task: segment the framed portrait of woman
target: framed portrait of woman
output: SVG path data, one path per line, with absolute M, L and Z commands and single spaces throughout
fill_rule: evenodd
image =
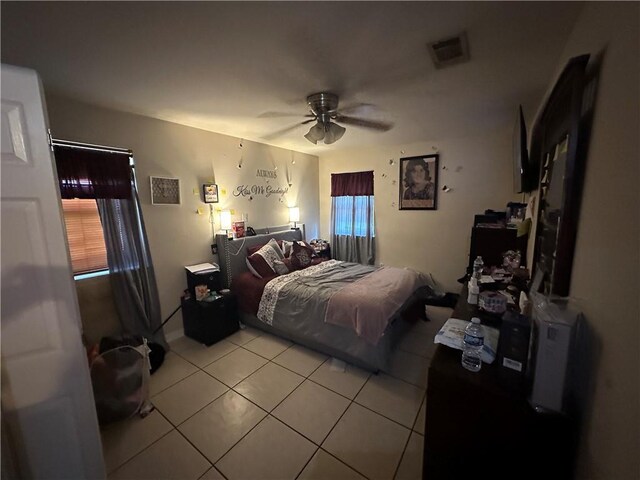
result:
M 439 154 L 428 155 L 400 158 L 399 205 L 399 210 L 433 210 L 437 209 L 438 176 L 438 168 Z

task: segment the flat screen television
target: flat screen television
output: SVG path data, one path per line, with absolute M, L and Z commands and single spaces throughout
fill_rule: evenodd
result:
M 522 107 L 520 105 L 518 111 L 513 133 L 513 169 L 514 191 L 516 193 L 529 192 L 534 189 L 535 185 L 533 185 L 535 182 L 533 169 L 529 162 L 529 157 L 527 147 L 527 134 Z

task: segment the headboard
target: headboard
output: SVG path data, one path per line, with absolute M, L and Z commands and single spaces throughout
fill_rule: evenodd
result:
M 269 229 L 270 233 L 265 233 L 238 239 L 228 239 L 226 235 L 222 234 L 216 235 L 216 241 L 218 248 L 218 254 L 223 285 L 227 288 L 230 286 L 233 276 L 244 271 L 248 271 L 246 264 L 246 256 L 247 248 L 259 245 L 265 244 L 272 238 L 278 240 L 299 241 L 304 240 L 303 229 L 293 230 L 286 226 L 286 230 L 282 230 L 275 232 L 272 231 L 283 227 L 275 227 Z M 256 229 L 256 232 L 268 229 Z

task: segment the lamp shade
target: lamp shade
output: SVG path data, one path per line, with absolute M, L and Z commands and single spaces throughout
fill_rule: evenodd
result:
M 231 214 L 230 210 L 223 210 L 220 214 L 220 224 L 221 222 L 220 228 L 224 230 L 229 230 L 232 228 L 231 221 Z
M 317 122 L 314 126 L 311 127 L 309 131 L 304 137 L 312 143 L 317 144 L 317 142 L 323 139 L 325 135 L 325 131 L 324 127 L 321 122 Z
M 329 122 L 326 129 L 326 133 L 324 137 L 324 144 L 332 144 L 339 140 L 344 134 L 346 130 L 345 128 L 333 122 Z
M 292 222 L 296 222 L 300 221 L 300 216 L 299 207 L 290 207 L 289 210 L 289 221 Z

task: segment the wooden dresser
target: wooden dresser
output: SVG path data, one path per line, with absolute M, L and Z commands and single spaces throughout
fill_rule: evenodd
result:
M 476 478 L 480 476 L 493 479 L 537 479 L 541 478 L 566 479 L 572 478 L 575 449 L 575 423 L 565 416 L 538 413 L 527 403 L 527 379 L 515 371 L 499 366 L 497 360 L 490 364 L 483 364 L 480 372 L 474 373 L 461 367 L 461 351 L 442 345 L 438 345 L 429 369 L 426 407 L 423 478 L 431 480 Z M 466 320 L 474 316 L 480 317 L 484 325 L 500 327 L 500 317 L 479 312 L 476 306 L 467 305 L 465 287 L 452 317 Z

